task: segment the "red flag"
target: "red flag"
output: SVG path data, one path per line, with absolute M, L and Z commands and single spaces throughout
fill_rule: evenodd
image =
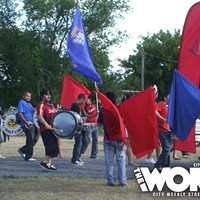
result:
M 127 127 L 129 138 L 133 153 L 136 157 L 137 158 L 139 158 L 151 152 L 155 149 L 160 145 L 159 143 L 157 123 L 155 112 L 155 98 L 154 93 L 152 87 L 150 87 L 128 99 L 121 103 L 120 102 L 119 108 L 125 123 Z
M 110 133 L 109 135 L 109 139 L 110 141 L 123 140 L 124 143 L 126 143 L 126 135 L 123 121 L 121 116 L 116 106 L 104 95 L 100 92 L 99 92 L 97 88 L 95 89 L 98 95 L 102 105 L 105 110 L 109 111 L 112 115 L 113 117 L 109 120 L 111 121 L 104 121 L 106 128 L 106 130 Z M 118 123 L 115 122 L 118 121 Z M 116 131 L 117 130 L 119 131 Z
M 200 28 L 199 24 L 200 18 L 200 2 L 198 2 L 191 7 L 187 14 L 183 30 L 180 47 L 179 55 L 178 70 L 187 78 L 194 84 L 198 87 L 200 86 Z M 195 141 L 195 128 L 193 128 L 188 138 L 183 142 L 177 140 L 175 143 L 174 148 L 177 150 L 182 150 L 194 153 L 196 152 Z
M 78 95 L 82 93 L 86 95 L 87 98 L 89 96 L 91 92 L 83 85 L 75 80 L 73 78 L 66 74 L 64 74 L 64 77 L 62 89 L 62 93 L 60 102 L 61 106 L 67 109 L 71 109 L 70 108 L 73 102 L 75 102 L 77 99 Z

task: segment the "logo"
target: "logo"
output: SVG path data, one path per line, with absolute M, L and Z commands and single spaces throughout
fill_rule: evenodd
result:
M 200 191 L 199 193 L 200 185 L 200 163 L 194 163 L 192 167 L 188 170 L 182 167 L 177 167 L 169 168 L 167 167 L 162 169 L 160 173 L 155 167 L 151 173 L 148 167 L 139 167 L 136 169 L 134 171 L 135 176 L 138 183 L 143 193 L 144 192 L 153 192 L 153 196 L 200 196 Z M 164 190 L 164 186 L 165 186 L 171 191 L 169 192 L 161 192 Z M 159 192 L 154 192 L 157 191 Z
M 71 35 L 71 36 L 73 40 L 74 45 L 75 44 L 79 44 L 84 45 L 85 40 L 84 39 L 84 35 L 83 30 L 77 27 L 75 27 L 72 32 Z
M 9 112 L 5 114 L 2 120 L 2 130 L 7 134 L 11 136 L 13 135 L 17 135 L 21 134 L 23 130 L 21 129 L 20 125 L 16 123 L 16 118 L 15 114 L 17 113 L 14 112 Z

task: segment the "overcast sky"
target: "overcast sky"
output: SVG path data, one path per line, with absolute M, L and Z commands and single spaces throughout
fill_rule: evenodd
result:
M 158 33 L 161 29 L 165 31 L 168 30 L 173 34 L 174 29 L 179 29 L 182 31 L 186 16 L 189 10 L 193 4 L 200 1 L 196 0 L 130 0 L 130 4 L 133 10 L 133 11 L 125 16 L 125 20 L 117 24 L 117 28 L 123 29 L 127 30 L 131 37 L 128 41 L 121 44 L 121 47 L 112 47 L 110 50 L 110 55 L 114 65 L 118 69 L 116 59 L 120 58 L 121 59 L 127 59 L 128 57 L 133 51 L 136 47 L 136 45 L 139 41 L 139 36 L 141 35 L 145 36 L 149 33 Z

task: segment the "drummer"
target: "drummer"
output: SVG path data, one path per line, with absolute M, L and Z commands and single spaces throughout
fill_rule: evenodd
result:
M 75 142 L 73 151 L 72 156 L 71 162 L 72 164 L 83 165 L 84 162 L 82 161 L 80 157 L 81 155 L 81 151 L 83 142 L 82 141 L 83 139 L 82 134 L 80 134 L 76 137 L 75 138 Z M 85 94 L 79 94 L 76 101 L 72 104 L 70 110 L 76 112 L 81 116 L 82 115 L 81 110 L 81 106 L 83 106 L 86 99 L 86 98 Z M 86 119 L 82 117 L 84 121 Z
M 21 99 L 18 104 L 18 109 L 19 123 L 23 130 L 26 136 L 26 144 L 17 151 L 21 154 L 20 155 L 26 160 L 24 161 L 35 161 L 37 160 L 32 157 L 33 155 L 34 146 L 35 146 L 39 138 L 39 132 L 37 128 L 33 123 L 33 117 L 34 109 L 31 103 L 30 104 L 31 97 L 31 93 L 27 91 L 25 91 Z
M 45 89 L 40 92 L 40 95 L 41 101 L 38 105 L 37 108 L 38 118 L 40 129 L 40 131 L 43 142 L 45 149 L 45 156 L 43 160 L 40 164 L 41 167 L 49 171 L 55 171 L 58 169 L 53 165 L 52 164 L 53 158 L 58 157 L 59 153 L 58 141 L 56 136 L 53 134 L 52 129 L 53 129 L 51 125 L 50 124 L 51 119 L 57 110 L 58 109 L 54 106 L 50 104 L 51 96 L 51 94 L 49 90 Z

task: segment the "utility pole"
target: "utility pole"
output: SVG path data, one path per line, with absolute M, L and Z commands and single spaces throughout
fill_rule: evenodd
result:
M 144 68 L 145 54 L 144 49 L 142 49 L 141 54 L 141 91 L 144 90 Z

